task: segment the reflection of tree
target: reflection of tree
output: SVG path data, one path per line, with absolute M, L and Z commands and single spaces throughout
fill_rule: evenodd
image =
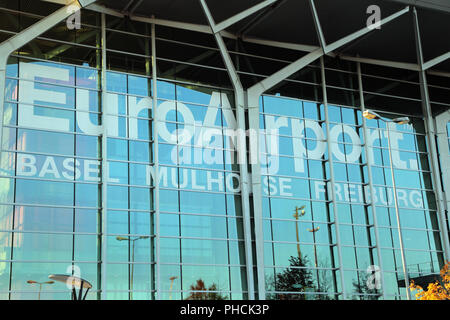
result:
M 299 224 L 299 218 L 306 214 L 305 205 L 299 207 L 295 206 L 295 212 L 293 216 L 295 220 L 296 241 L 298 257 L 291 256 L 289 259 L 289 266 L 282 272 L 266 278 L 266 285 L 269 291 L 275 291 L 276 293 L 267 295 L 267 299 L 294 300 L 298 300 L 313 299 L 312 291 L 318 293 L 315 298 L 319 300 L 328 300 L 331 298 L 325 293 L 328 293 L 330 284 L 328 281 L 327 270 L 319 268 L 316 244 L 316 232 L 320 230 L 320 227 L 316 227 L 312 224 L 313 228 L 306 230 L 312 233 L 313 237 L 314 262 L 315 270 L 307 268 L 308 262 L 307 255 L 303 256 L 300 249 Z M 313 270 L 317 279 L 317 286 L 315 286 L 313 279 Z
M 204 282 L 202 279 L 198 279 L 195 285 L 191 285 L 190 287 L 191 293 L 186 299 L 187 300 L 225 300 L 229 297 L 225 296 L 224 296 L 217 292 L 218 290 L 216 284 L 213 283 L 209 288 L 206 287 Z
M 371 289 L 367 286 L 367 282 L 369 274 L 365 274 L 359 275 L 357 280 L 353 280 L 353 284 L 354 290 L 353 300 L 377 300 L 381 297 L 380 291 L 375 288 Z
M 316 270 L 317 276 L 317 292 L 320 293 L 327 293 L 333 291 L 330 287 L 331 283 L 330 277 L 329 270 L 325 269 L 327 265 L 327 263 L 322 261 L 319 261 L 318 266 L 320 268 L 325 268 L 323 269 L 318 269 Z M 321 295 L 317 295 L 317 300 L 328 300 L 331 298 L 326 294 L 319 294 Z
M 306 256 L 295 257 L 291 256 L 289 260 L 290 266 L 280 273 L 277 273 L 274 278 L 272 277 L 266 279 L 268 287 L 272 290 L 276 291 L 277 293 L 268 295 L 266 299 L 293 300 L 305 300 L 312 297 L 311 295 L 307 295 L 306 292 L 326 292 L 328 285 L 319 283 L 318 287 L 315 287 L 311 270 L 307 268 L 308 260 Z M 317 299 L 329 299 L 328 295 L 317 295 Z

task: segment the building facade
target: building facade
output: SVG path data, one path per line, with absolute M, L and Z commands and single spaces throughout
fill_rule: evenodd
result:
M 420 29 L 430 22 L 419 20 L 432 9 L 408 7 L 404 4 L 378 1 L 383 13 L 379 29 L 365 26 L 367 15 L 358 29 L 327 44 L 319 22 L 321 5 L 303 1 L 318 31 L 318 44 L 289 45 L 281 36 L 278 41 L 236 36 L 228 28 L 243 19 L 243 30 L 262 9 L 288 10 L 289 1 L 249 2 L 233 19 L 216 24 L 206 1 L 196 1 L 195 13 L 202 16 L 206 24 L 179 21 L 173 16 L 159 18 L 137 13 L 142 1 L 77 1 L 63 7 L 55 1 L 0 1 L 0 51 L 5 59 L 2 116 L 0 178 L 0 299 L 70 299 L 70 289 L 60 283 L 37 285 L 26 281 L 47 281 L 50 274 L 74 274 L 92 283 L 87 299 L 195 299 L 197 293 L 206 287 L 211 299 L 411 299 L 405 284 L 438 274 L 449 257 L 450 84 L 446 53 L 437 60 L 426 59 Z M 391 61 L 338 53 L 342 46 L 386 35 L 396 20 L 409 23 L 416 63 Z M 362 114 L 369 109 L 383 115 L 380 119 L 366 119 Z M 432 11 L 437 20 L 448 18 L 448 12 Z M 391 122 L 400 117 L 409 117 L 409 124 Z

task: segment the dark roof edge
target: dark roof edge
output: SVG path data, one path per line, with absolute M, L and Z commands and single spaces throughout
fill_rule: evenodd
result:
M 447 0 L 388 0 L 388 1 L 411 5 L 428 9 L 436 10 L 445 12 L 450 13 L 450 2 Z

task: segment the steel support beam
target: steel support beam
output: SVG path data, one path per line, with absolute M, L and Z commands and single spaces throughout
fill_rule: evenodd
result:
M 450 51 L 446 53 L 431 60 L 423 64 L 423 70 L 427 70 L 440 63 L 445 61 L 446 60 L 450 59 Z
M 326 43 L 325 38 L 323 32 L 318 15 L 314 2 L 314 0 L 309 0 L 309 2 L 314 23 L 319 42 L 321 47 L 324 51 L 325 53 Z
M 288 0 L 279 0 L 272 5 L 261 12 L 237 32 L 238 37 L 242 38 L 247 33 L 258 24 L 265 20 L 279 7 L 287 1 Z
M 129 13 L 129 14 L 133 14 L 136 9 L 142 4 L 143 0 L 138 0 L 138 1 L 131 9 Z
M 330 44 L 325 46 L 325 48 L 320 48 L 313 51 L 287 66 L 277 72 L 251 87 L 249 91 L 254 91 L 260 94 L 268 90 L 281 81 L 287 78 L 298 71 L 327 53 L 337 49 L 373 31 L 375 29 L 370 29 L 366 27 Z M 381 20 L 380 25 L 386 24 L 410 11 L 408 6 L 407 7 Z
M 245 121 L 245 99 L 244 90 L 239 77 L 223 39 L 219 32 L 213 32 L 214 36 L 225 64 L 234 89 L 236 107 L 237 127 L 238 132 L 237 137 L 237 150 L 240 173 L 241 200 L 243 216 L 245 251 L 248 298 L 253 301 L 255 297 L 253 267 L 252 241 L 251 236 L 251 221 L 249 192 L 249 178 L 247 162 L 247 147 L 245 135 L 244 135 L 246 126 Z M 212 30 L 214 30 L 215 24 L 214 20 L 209 10 L 205 0 L 199 0 Z M 264 278 L 258 278 L 258 283 L 264 282 Z
M 339 40 L 334 42 L 329 45 L 326 44 L 325 40 L 318 15 L 313 0 L 309 0 L 314 20 L 315 26 L 317 33 L 319 41 L 324 52 L 325 55 L 343 46 L 348 43 L 369 33 L 372 29 L 366 27 L 355 32 Z M 385 18 L 380 21 L 380 26 L 389 22 L 399 17 L 408 12 L 409 12 L 410 8 L 406 6 L 404 9 L 397 12 Z
M 253 198 L 253 213 L 255 241 L 256 261 L 258 285 L 258 297 L 261 301 L 266 299 L 265 277 L 264 264 L 264 240 L 263 233 L 262 200 L 261 177 L 261 165 L 259 159 L 259 147 L 260 139 L 259 134 L 260 130 L 259 111 L 259 96 L 253 91 L 247 90 L 247 104 L 250 134 L 249 139 L 249 157 L 251 168 L 251 187 Z
M 213 33 L 217 33 L 223 30 L 224 30 L 237 22 L 242 20 L 249 16 L 270 5 L 274 3 L 279 0 L 265 0 L 260 3 L 233 16 L 219 23 L 214 25 L 212 28 Z
M 419 74 L 420 80 L 420 85 L 422 101 L 422 107 L 428 148 L 428 155 L 433 185 L 436 196 L 436 201 L 441 240 L 443 248 L 444 256 L 444 261 L 450 261 L 450 249 L 448 229 L 447 227 L 445 215 L 445 206 L 442 189 L 442 181 L 439 172 L 439 167 L 438 152 L 436 144 L 436 130 L 433 118 L 430 99 L 428 89 L 427 79 L 424 67 L 423 49 L 422 48 L 419 22 L 416 8 L 414 6 L 413 13 L 414 29 L 418 64 L 420 68 Z

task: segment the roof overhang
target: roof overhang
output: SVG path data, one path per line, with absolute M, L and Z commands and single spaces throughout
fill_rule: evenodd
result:
M 450 2 L 446 0 L 342 0 L 338 1 L 314 0 L 327 44 L 333 42 L 364 27 L 369 16 L 366 11 L 367 7 L 373 4 L 380 6 L 383 18 L 401 10 L 407 5 L 417 6 L 423 46 L 424 62 L 439 61 L 427 72 L 450 77 L 450 44 L 447 37 L 450 30 Z M 306 52 L 314 51 L 322 45 L 318 40 L 308 0 L 278 0 L 273 4 L 228 27 L 221 31 L 223 37 L 233 39 L 239 38 L 245 42 L 254 43 Z M 373 33 L 330 53 L 346 60 L 353 60 L 411 70 L 418 70 L 412 15 L 406 14 Z M 132 20 L 205 33 L 212 33 L 198 0 L 100 0 L 88 7 L 88 9 L 120 17 L 127 17 Z M 253 6 L 260 4 L 264 0 L 229 0 L 225 2 L 207 0 L 212 14 L 217 24 Z M 66 5 L 74 0 L 42 0 Z M 440 56 L 446 59 L 439 60 Z
M 443 11 L 450 13 L 450 2 L 447 0 L 390 0 L 390 1 L 402 3 L 408 5 L 413 5 L 419 7 L 436 10 Z

